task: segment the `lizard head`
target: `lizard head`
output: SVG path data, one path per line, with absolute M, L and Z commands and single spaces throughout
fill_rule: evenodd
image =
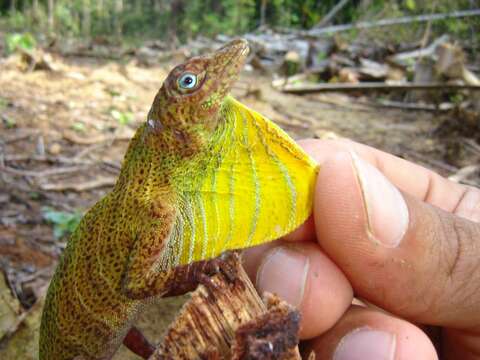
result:
M 243 67 L 249 50 L 247 40 L 239 39 L 231 42 L 211 54 L 191 58 L 184 63 L 175 67 L 169 74 L 156 96 L 149 114 L 148 126 L 160 132 L 168 131 L 176 133 L 181 137 L 193 129 L 199 129 L 203 131 L 215 129 L 220 118 L 220 110 L 225 99 Z

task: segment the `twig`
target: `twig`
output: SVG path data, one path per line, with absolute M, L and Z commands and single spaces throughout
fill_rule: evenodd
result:
M 423 84 L 419 83 L 389 84 L 376 82 L 364 82 L 356 84 L 348 83 L 340 83 L 330 84 L 323 83 L 317 84 L 287 85 L 280 89 L 282 92 L 296 94 L 303 94 L 330 91 L 347 91 L 370 90 L 385 90 L 389 91 L 398 90 L 434 90 L 438 91 L 443 90 L 460 90 L 465 89 L 477 91 L 480 91 L 480 86 L 476 85 L 462 84 L 427 83 Z
M 77 155 L 75 158 L 71 158 L 60 156 L 55 157 L 46 155 L 26 154 L 18 154 L 14 155 L 5 155 L 4 160 L 6 162 L 16 162 L 29 161 L 44 162 L 65 164 L 86 165 L 93 165 L 92 161 L 85 161 L 77 159 Z
M 113 186 L 116 182 L 116 178 L 112 177 L 100 177 L 89 181 L 78 183 L 67 182 L 57 183 L 49 183 L 41 184 L 40 188 L 45 191 L 62 191 L 69 190 L 77 192 L 81 192 L 101 187 L 109 186 Z
M 0 167 L 0 170 L 2 170 L 13 175 L 25 176 L 30 177 L 48 177 L 52 176 L 79 172 L 86 169 L 89 166 L 80 165 L 82 166 L 76 166 L 48 169 L 41 171 L 36 171 L 17 169 L 10 167 L 6 166 Z
M 383 19 L 377 21 L 367 22 L 360 22 L 353 24 L 348 24 L 338 25 L 317 29 L 313 29 L 300 32 L 301 35 L 312 36 L 316 36 L 340 32 L 355 29 L 364 29 L 377 27 L 407 24 L 414 22 L 436 21 L 451 18 L 458 18 L 476 16 L 480 15 L 480 9 L 468 10 L 456 11 L 448 13 L 439 13 L 406 17 Z
M 103 164 L 106 165 L 106 170 L 118 174 L 118 171 L 122 169 L 121 168 L 122 164 L 113 160 L 105 159 L 104 161 L 103 159 Z M 113 171 L 109 170 L 112 169 L 113 169 Z
M 423 111 L 431 111 L 435 112 L 440 111 L 450 111 L 456 106 L 449 103 L 438 106 L 431 104 L 411 103 L 407 103 L 398 101 L 384 100 L 380 99 L 376 101 L 368 101 L 363 103 L 367 104 L 382 107 L 394 108 L 410 110 Z
M 402 151 L 417 161 L 419 161 L 431 168 L 438 170 L 442 170 L 448 173 L 454 173 L 458 171 L 458 167 L 453 166 L 442 161 L 436 160 L 434 159 L 413 151 L 409 149 L 405 149 Z
M 40 134 L 40 130 L 36 129 L 22 129 L 21 131 L 12 135 L 8 136 L 7 136 L 2 140 L 6 143 L 10 143 L 23 140 L 32 136 L 36 136 Z
M 463 167 L 460 169 L 454 174 L 449 176 L 448 179 L 452 181 L 459 182 L 457 183 L 463 182 L 476 173 L 480 171 L 480 165 L 476 164 L 477 165 L 470 165 Z
M 286 109 L 282 106 L 278 104 L 273 104 L 272 107 L 277 111 L 285 116 L 290 119 L 297 119 L 303 121 L 300 123 L 295 124 L 290 121 L 284 121 L 277 119 L 274 121 L 277 123 L 287 126 L 295 127 L 303 129 L 310 129 L 310 128 L 312 124 L 312 119 L 309 118 L 300 114 L 292 112 Z
M 78 160 L 84 157 L 90 153 L 91 152 L 104 147 L 108 145 L 107 144 L 106 142 L 102 142 L 98 143 L 92 144 L 86 147 L 76 154 L 74 158 L 76 160 Z
M 462 141 L 474 152 L 480 155 L 480 146 L 475 140 L 466 138 Z
M 328 14 L 324 16 L 320 22 L 316 25 L 315 24 L 314 28 L 320 28 L 325 26 L 331 22 L 331 21 L 337 14 L 340 11 L 348 4 L 349 0 L 341 0 L 330 10 Z
M 108 141 L 123 140 L 131 140 L 131 134 L 109 135 L 105 135 L 101 134 L 96 136 L 89 136 L 88 138 L 79 136 L 72 132 L 68 131 L 64 131 L 62 135 L 67 140 L 74 143 L 81 145 L 89 145 L 96 144 Z

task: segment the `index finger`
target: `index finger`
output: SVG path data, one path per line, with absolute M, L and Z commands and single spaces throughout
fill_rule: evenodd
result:
M 480 190 L 453 182 L 424 167 L 368 146 L 345 139 L 333 140 L 321 140 L 309 139 L 298 142 L 316 161 L 321 164 L 339 152 L 346 151 L 352 151 L 381 171 L 396 187 L 416 198 L 444 210 L 474 221 L 480 221 Z

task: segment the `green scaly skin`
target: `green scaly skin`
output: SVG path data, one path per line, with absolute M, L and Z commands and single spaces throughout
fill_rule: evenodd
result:
M 219 131 L 222 106 L 232 85 L 244 65 L 249 46 L 244 40 L 236 40 L 209 56 L 193 58 L 172 70 L 156 97 L 148 116 L 148 121 L 138 129 L 127 150 L 119 178 L 112 191 L 89 210 L 70 239 L 53 277 L 47 294 L 40 331 L 40 360 L 99 359 L 110 359 L 125 337 L 142 306 L 152 298 L 180 293 L 190 289 L 182 280 L 189 278 L 185 267 L 160 270 L 158 264 L 159 256 L 172 229 L 179 195 L 175 189 L 176 182 L 200 176 L 206 153 L 213 145 Z M 178 88 L 178 78 L 186 72 L 198 75 L 199 86 L 191 91 Z

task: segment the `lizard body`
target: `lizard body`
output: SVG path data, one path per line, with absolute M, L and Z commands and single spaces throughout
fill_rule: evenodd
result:
M 112 191 L 88 211 L 71 237 L 50 284 L 42 318 L 40 338 L 40 360 L 110 359 L 129 331 L 136 316 L 148 300 L 189 290 L 183 282 L 188 280 L 190 266 L 215 257 L 224 251 L 252 246 L 278 238 L 299 226 L 311 213 L 313 188 L 318 166 L 277 126 L 229 96 L 228 92 L 242 68 L 248 52 L 246 40 L 236 40 L 210 55 L 193 58 L 172 70 L 156 96 L 146 122 L 140 126 L 128 147 L 119 177 Z

